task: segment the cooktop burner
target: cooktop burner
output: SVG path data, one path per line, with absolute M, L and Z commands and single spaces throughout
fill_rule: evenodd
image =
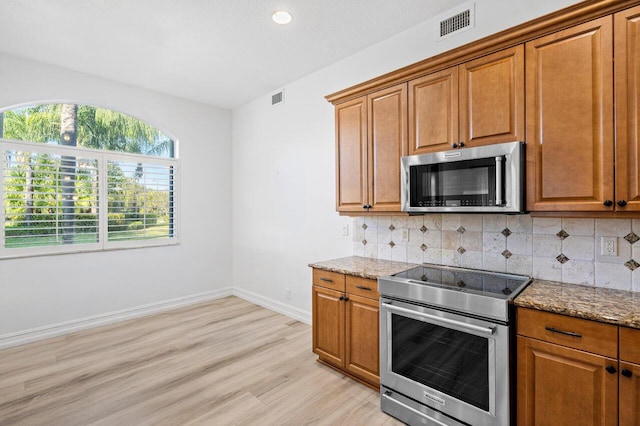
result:
M 527 276 L 462 268 L 430 264 L 426 264 L 389 276 L 378 278 L 378 285 L 381 296 L 416 302 L 450 310 L 493 319 L 508 322 L 510 318 L 509 305 L 518 294 L 531 282 L 531 278 Z

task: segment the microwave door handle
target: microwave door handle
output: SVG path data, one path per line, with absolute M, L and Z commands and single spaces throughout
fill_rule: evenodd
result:
M 503 173 L 503 167 L 504 157 L 502 156 L 495 157 L 496 167 L 496 195 L 495 206 L 501 206 L 504 204 L 503 183 L 504 178 Z

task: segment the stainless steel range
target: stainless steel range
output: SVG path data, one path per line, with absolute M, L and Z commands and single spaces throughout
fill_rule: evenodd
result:
M 427 264 L 408 271 L 377 279 L 381 297 L 380 331 L 381 389 L 381 406 L 383 411 L 411 425 L 469 425 L 480 426 L 509 425 L 515 419 L 511 396 L 513 383 L 510 378 L 514 338 L 510 325 L 513 320 L 513 300 L 531 281 L 531 277 Z

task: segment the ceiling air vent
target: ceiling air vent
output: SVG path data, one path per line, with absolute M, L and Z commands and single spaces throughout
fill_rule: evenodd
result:
M 281 104 L 284 103 L 284 89 L 281 89 L 271 95 L 271 104 L 272 106 L 276 106 Z
M 474 27 L 475 23 L 474 3 L 467 3 L 459 7 L 451 10 L 439 16 L 438 23 L 437 34 L 436 38 L 438 41 L 458 34 Z

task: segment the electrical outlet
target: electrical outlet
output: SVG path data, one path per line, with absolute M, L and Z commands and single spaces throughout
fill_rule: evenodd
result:
M 401 240 L 404 242 L 408 242 L 409 240 L 409 230 L 407 229 L 402 229 L 401 232 Z
M 601 237 L 601 256 L 617 256 L 617 237 Z
M 287 300 L 291 300 L 291 290 L 290 288 L 286 288 L 285 291 L 285 299 Z
M 341 229 L 342 232 L 342 236 L 349 236 L 349 224 L 344 224 Z

